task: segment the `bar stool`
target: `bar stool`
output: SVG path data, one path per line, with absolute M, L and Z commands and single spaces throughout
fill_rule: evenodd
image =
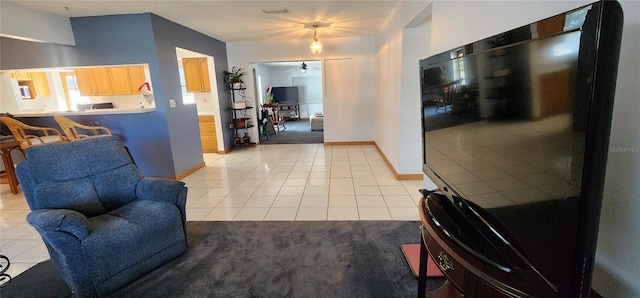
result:
M 111 131 L 107 128 L 102 126 L 89 126 L 78 123 L 70 119 L 63 116 L 55 115 L 54 119 L 59 125 L 64 132 L 67 138 L 71 141 L 75 141 L 84 138 L 103 135 L 112 135 Z M 93 135 L 82 134 L 78 133 L 78 129 L 91 132 Z M 101 134 L 102 131 L 106 134 Z
M 32 146 L 51 143 L 59 143 L 67 141 L 58 129 L 47 127 L 39 127 L 28 125 L 10 117 L 2 116 L 4 117 L 0 117 L 0 121 L 5 124 L 10 131 L 22 150 L 24 150 Z M 34 135 L 25 133 L 28 130 L 38 132 L 43 135 Z
M 18 189 L 18 181 L 15 172 L 14 163 L 13 159 L 11 155 L 11 151 L 15 149 L 21 150 L 19 142 L 14 139 L 16 138 L 9 136 L 2 136 L 0 139 L 0 153 L 2 156 L 4 171 L 6 174 L 10 189 L 12 194 L 17 194 L 19 190 Z

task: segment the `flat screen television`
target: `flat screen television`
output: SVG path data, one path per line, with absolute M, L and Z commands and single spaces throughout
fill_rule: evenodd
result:
M 273 98 L 276 103 L 294 104 L 299 102 L 299 95 L 297 86 L 293 86 L 291 87 L 273 87 L 272 90 Z
M 484 263 L 507 273 L 523 284 L 514 286 L 524 293 L 537 297 L 572 297 L 589 296 L 602 198 L 623 18 L 621 7 L 616 1 L 602 1 L 576 9 L 420 60 L 422 103 L 423 171 L 438 188 L 424 191 L 429 215 L 448 238 Z

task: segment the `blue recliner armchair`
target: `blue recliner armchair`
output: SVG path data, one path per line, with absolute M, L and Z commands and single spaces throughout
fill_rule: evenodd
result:
M 183 182 L 162 178 L 143 178 L 127 151 L 116 136 L 107 136 L 64 143 L 36 146 L 26 149 L 27 160 L 17 166 L 16 172 L 31 211 L 26 219 L 40 234 L 58 271 L 75 295 L 80 297 L 103 296 L 116 290 L 183 253 L 187 247 L 185 209 L 187 190 Z

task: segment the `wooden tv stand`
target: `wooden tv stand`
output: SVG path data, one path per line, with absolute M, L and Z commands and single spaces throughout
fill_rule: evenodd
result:
M 300 108 L 299 103 L 278 103 L 277 106 L 277 111 L 282 114 L 285 118 L 290 119 L 295 119 L 299 121 L 300 121 Z
M 517 289 L 510 285 L 518 285 L 523 282 L 510 274 L 486 263 L 470 253 L 446 236 L 433 220 L 429 214 L 425 203 L 428 197 L 423 197 L 420 202 L 419 209 L 421 220 L 421 231 L 422 235 L 420 261 L 418 292 L 418 297 L 533 297 L 528 294 Z M 448 279 L 441 288 L 426 294 L 426 280 L 427 252 Z

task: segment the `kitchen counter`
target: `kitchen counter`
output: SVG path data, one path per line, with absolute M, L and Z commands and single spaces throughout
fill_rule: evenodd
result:
M 63 111 L 41 112 L 14 113 L 11 114 L 15 117 L 49 117 L 58 115 L 65 116 L 88 115 L 100 115 L 123 114 L 137 114 L 153 112 L 157 109 L 153 108 L 137 109 L 117 109 L 98 109 L 79 111 Z

